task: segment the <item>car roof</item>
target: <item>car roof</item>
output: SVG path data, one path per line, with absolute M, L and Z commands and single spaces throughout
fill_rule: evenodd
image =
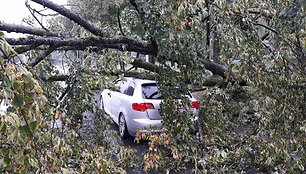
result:
M 133 81 L 136 83 L 142 84 L 147 83 L 156 83 L 156 81 L 155 80 L 143 79 L 132 77 L 127 77 L 126 79 Z

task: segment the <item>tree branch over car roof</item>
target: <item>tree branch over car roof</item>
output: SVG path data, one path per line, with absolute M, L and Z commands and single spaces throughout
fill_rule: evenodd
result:
M 81 17 L 81 16 L 66 8 L 64 6 L 58 5 L 48 0 L 30 0 L 50 9 L 66 17 L 92 33 L 94 36 L 89 38 L 67 39 L 60 35 L 59 33 L 47 31 L 39 28 L 29 27 L 20 25 L 10 24 L 6 24 L 4 23 L 0 24 L 0 30 L 11 32 L 15 32 L 29 34 L 39 36 L 45 36 L 41 37 L 18 38 L 20 39 L 12 38 L 6 38 L 8 43 L 14 46 L 24 46 L 22 47 L 16 47 L 18 53 L 23 53 L 32 49 L 37 49 L 38 47 L 43 49 L 47 49 L 47 51 L 39 56 L 30 63 L 30 66 L 34 66 L 41 62 L 44 58 L 56 50 L 84 50 L 89 48 L 96 51 L 109 48 L 114 49 L 121 51 L 131 51 L 136 52 L 141 54 L 157 56 L 158 52 L 158 48 L 156 43 L 152 42 L 153 38 L 150 39 L 150 41 L 140 41 L 142 40 L 126 37 L 121 37 L 105 38 L 102 30 Z M 213 62 L 208 60 L 201 61 L 205 68 L 209 70 L 215 75 L 219 75 L 224 78 L 226 78 L 226 73 L 228 70 L 222 65 Z M 133 62 L 135 67 L 141 67 L 150 71 L 153 71 L 148 67 L 146 62 L 140 62 L 136 60 Z M 41 47 L 46 46 L 48 47 Z

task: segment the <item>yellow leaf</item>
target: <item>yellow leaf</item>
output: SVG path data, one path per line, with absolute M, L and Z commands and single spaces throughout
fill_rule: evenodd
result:
M 37 85 L 36 86 L 35 84 L 34 89 L 37 94 L 39 94 L 43 93 L 43 91 L 41 87 Z
M 8 57 L 7 58 L 13 57 L 13 56 L 17 55 L 17 54 L 11 46 L 11 45 L 8 44 L 5 40 L 1 39 L 0 40 L 0 48 L 4 54 Z
M 55 113 L 55 114 L 54 118 L 57 119 L 60 117 L 61 113 L 58 109 Z

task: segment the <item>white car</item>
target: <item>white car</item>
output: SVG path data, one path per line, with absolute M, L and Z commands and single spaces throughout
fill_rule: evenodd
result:
M 146 132 L 148 128 L 153 127 L 155 132 L 160 132 L 162 127 L 162 117 L 160 113 L 160 104 L 162 100 L 155 80 L 148 80 L 133 78 L 127 78 L 118 82 L 115 90 L 108 89 L 104 89 L 101 95 L 101 108 L 103 107 L 104 111 L 108 114 L 119 127 L 119 133 L 122 138 L 125 138 L 129 136 L 135 136 L 139 128 L 141 133 Z M 192 110 L 195 120 L 199 119 L 198 118 L 199 108 L 199 102 L 189 93 L 187 95 L 191 102 Z

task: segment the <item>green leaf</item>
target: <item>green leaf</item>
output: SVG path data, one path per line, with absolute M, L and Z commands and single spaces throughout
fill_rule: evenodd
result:
M 11 160 L 7 155 L 5 158 L 4 156 L 4 161 L 6 164 L 10 164 Z
M 25 169 L 24 168 L 21 172 L 21 174 L 26 174 L 27 173 Z M 28 164 L 28 163 L 27 162 L 27 164 Z
M 0 37 L 4 36 L 4 33 L 0 31 Z
M 25 87 L 29 89 L 33 89 L 34 87 L 34 83 L 30 81 L 25 83 Z
M 24 81 L 25 82 L 30 82 L 31 78 L 27 75 L 26 74 L 22 74 L 22 78 Z
M 15 55 L 17 55 L 17 54 L 11 46 L 11 45 L 6 42 L 5 40 L 1 39 L 0 40 L 0 48 L 7 56 L 9 58 Z
M 5 87 L 9 87 L 11 85 L 11 81 L 7 78 L 4 78 L 3 81 L 3 86 Z
M 26 134 L 30 132 L 28 126 L 26 125 L 22 126 L 19 126 L 19 129 L 21 133 L 25 133 Z
M 16 81 L 14 82 L 13 83 L 13 89 L 18 90 L 19 90 L 22 85 L 21 86 L 21 82 Z
M 37 120 L 32 122 L 29 124 L 29 125 L 32 132 L 36 131 L 39 125 Z
M 2 125 L 1 123 L 0 132 L 5 132 L 7 130 L 7 126 L 4 122 Z
M 14 107 L 15 106 L 20 106 L 18 107 L 23 106 L 24 102 L 24 97 L 21 95 L 17 94 L 14 98 L 12 103 Z
M 8 148 L 4 146 L 5 147 L 2 147 L 1 151 L 2 155 L 6 156 L 9 155 L 10 151 L 10 149 L 8 149 Z
M 27 154 L 24 158 L 24 162 L 27 166 L 30 162 L 30 159 L 28 155 Z

